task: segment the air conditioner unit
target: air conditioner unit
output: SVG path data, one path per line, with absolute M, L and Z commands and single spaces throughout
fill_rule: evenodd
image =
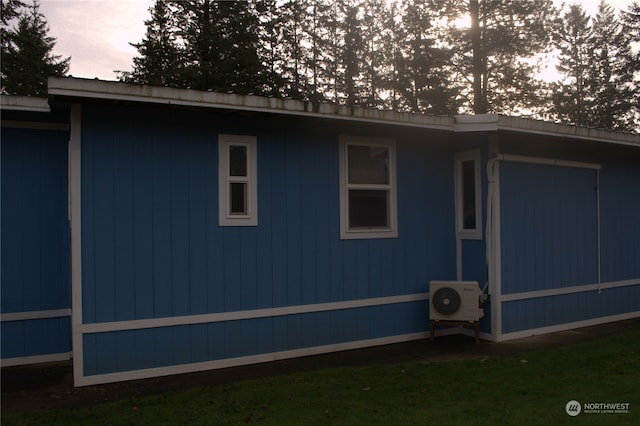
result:
M 484 316 L 484 312 L 480 305 L 481 290 L 477 282 L 473 281 L 431 281 L 429 289 L 430 320 L 441 321 L 464 321 L 473 322 Z

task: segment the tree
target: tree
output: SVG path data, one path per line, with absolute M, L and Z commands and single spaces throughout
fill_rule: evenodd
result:
M 118 72 L 120 80 L 131 83 L 175 87 L 183 86 L 183 74 L 185 65 L 183 59 L 184 53 L 177 43 L 175 17 L 168 4 L 163 0 L 156 0 L 154 6 L 150 8 L 151 18 L 145 22 L 146 28 L 146 35 L 140 43 L 129 43 L 138 50 L 139 55 L 133 59 L 133 70 L 129 72 Z
M 15 29 L 3 28 L 3 34 L 2 53 L 1 61 L 2 89 L 5 93 L 19 95 L 29 95 L 42 96 L 47 93 L 47 80 L 49 76 L 63 76 L 68 72 L 70 59 L 55 55 L 52 52 L 56 42 L 55 38 L 48 36 L 49 29 L 45 16 L 39 12 L 39 3 L 35 0 L 32 5 L 19 12 L 18 19 Z M 3 5 L 3 13 L 5 6 L 9 7 L 8 3 Z
M 640 48 L 640 15 L 640 4 L 635 0 L 621 15 L 622 32 L 624 39 L 624 44 L 625 48 L 622 53 L 623 59 L 623 70 L 627 84 L 631 86 L 632 91 L 631 98 L 632 116 L 630 119 L 629 128 L 638 129 L 640 121 Z M 630 47 L 636 46 L 635 50 Z
M 0 3 L 0 20 L 3 26 L 3 27 L 8 25 L 10 21 L 19 16 L 19 9 L 25 6 L 24 2 L 17 0 L 2 0 Z
M 446 3 L 444 8 L 449 24 L 448 44 L 455 50 L 450 63 L 456 69 L 455 82 L 460 88 L 460 92 L 465 99 L 466 109 L 479 113 L 492 112 L 512 114 L 517 112 L 530 111 L 540 107 L 539 101 L 535 95 L 542 84 L 536 77 L 539 67 L 535 60 L 536 55 L 542 53 L 549 47 L 551 28 L 558 14 L 551 0 L 506 1 L 478 0 L 454 0 Z M 458 24 L 461 16 L 469 16 L 471 24 L 470 28 L 460 28 Z
M 439 14 L 439 1 L 407 0 L 403 6 L 404 12 L 401 22 L 403 30 L 403 35 L 399 48 L 401 58 L 398 64 L 398 71 L 395 81 L 398 91 L 402 93 L 406 109 L 415 112 L 423 112 L 442 115 L 455 113 L 457 109 L 456 98 L 457 90 L 449 84 L 449 76 L 448 61 L 452 54 L 452 49 L 438 44 L 437 29 L 433 26 Z
M 632 89 L 632 76 L 625 71 L 625 56 L 629 54 L 630 46 L 621 31 L 621 26 L 613 9 L 601 0 L 599 7 L 592 26 L 593 32 L 590 40 L 591 60 L 589 64 L 589 78 L 587 86 L 593 100 L 589 113 L 587 124 L 593 127 L 612 129 L 628 129 L 632 119 L 631 107 Z
M 554 85 L 553 110 L 558 119 L 563 122 L 583 125 L 587 125 L 587 113 L 585 83 L 588 79 L 588 64 L 590 60 L 589 39 L 592 34 L 590 19 L 579 4 L 570 5 L 569 11 L 565 13 L 563 21 L 555 35 L 556 46 L 560 52 L 558 56 L 559 63 L 556 68 L 563 78 L 560 82 Z

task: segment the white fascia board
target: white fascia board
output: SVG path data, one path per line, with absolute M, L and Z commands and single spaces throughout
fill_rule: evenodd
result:
M 50 107 L 46 98 L 32 97 L 28 96 L 0 95 L 0 108 L 4 110 L 39 112 L 43 112 L 47 113 L 50 112 Z
M 458 115 L 454 117 L 453 132 L 477 132 L 506 131 L 553 136 L 590 141 L 609 143 L 640 147 L 640 134 L 626 133 L 622 132 L 556 123 L 518 117 L 511 117 L 494 114 L 480 114 L 476 115 Z
M 591 128 L 583 126 L 577 126 L 516 117 L 498 116 L 498 121 L 497 125 L 499 130 L 507 131 L 522 132 L 532 134 L 548 135 L 558 137 L 562 137 L 587 141 L 610 143 L 631 146 L 640 147 L 640 134 L 618 132 L 610 130 Z
M 431 116 L 404 112 L 386 111 L 370 108 L 342 106 L 329 104 L 316 104 L 305 101 L 249 95 L 148 86 L 105 81 L 73 78 L 61 78 L 51 77 L 48 81 L 49 96 L 58 96 L 161 104 L 237 110 L 332 119 L 386 124 L 444 130 L 451 130 L 454 118 L 445 116 Z
M 494 114 L 477 114 L 475 115 L 458 115 L 454 116 L 454 120 L 453 131 L 456 132 L 498 131 L 498 122 L 499 116 Z

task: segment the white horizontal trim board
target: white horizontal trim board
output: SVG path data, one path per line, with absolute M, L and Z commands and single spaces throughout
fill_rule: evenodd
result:
M 69 131 L 71 126 L 67 123 L 43 122 L 22 121 L 6 120 L 1 120 L 1 127 L 8 128 L 28 129 L 37 130 Z
M 528 156 L 507 154 L 497 154 L 497 159 L 510 162 L 515 162 L 533 164 L 559 166 L 563 167 L 580 168 L 599 170 L 603 168 L 601 164 L 582 162 L 564 160 L 549 158 Z
M 552 333 L 570 330 L 598 325 L 608 323 L 626 320 L 640 317 L 640 311 L 632 312 L 604 317 L 595 318 L 591 319 L 574 322 L 558 324 L 556 325 L 538 328 L 506 333 L 497 336 L 495 341 L 499 342 L 527 337 Z
M 290 315 L 332 311 L 337 310 L 386 305 L 428 300 L 428 293 L 415 294 L 385 297 L 303 305 L 228 312 L 208 314 L 125 321 L 84 324 L 78 326 L 79 331 L 84 334 L 131 330 L 210 323 Z
M 122 372 L 88 376 L 75 377 L 75 386 L 86 386 L 90 385 L 148 378 L 171 375 L 188 373 L 247 365 L 322 354 L 404 342 L 423 339 L 427 337 L 427 332 L 416 333 L 364 340 L 347 342 L 329 345 L 304 348 L 242 357 L 232 358 L 196 363 Z
M 640 285 L 640 278 L 636 279 L 617 281 L 597 284 L 593 284 L 569 287 L 558 288 L 552 289 L 501 295 L 501 301 L 506 302 L 538 298 L 562 295 L 568 294 L 603 290 L 621 287 Z
M 71 359 L 71 352 L 64 352 L 62 353 L 50 354 L 31 356 L 10 358 L 0 360 L 0 367 L 7 367 L 23 365 L 36 364 L 65 361 Z
M 71 317 L 71 309 L 58 309 L 56 310 L 32 311 L 24 312 L 4 313 L 0 314 L 0 322 L 22 321 L 26 320 L 47 319 L 63 317 Z

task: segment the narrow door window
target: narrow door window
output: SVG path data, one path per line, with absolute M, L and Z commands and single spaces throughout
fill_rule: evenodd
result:
M 457 232 L 459 238 L 468 239 L 482 239 L 481 195 L 480 174 L 480 150 L 475 150 L 456 154 L 455 159 L 455 176 L 456 200 Z

